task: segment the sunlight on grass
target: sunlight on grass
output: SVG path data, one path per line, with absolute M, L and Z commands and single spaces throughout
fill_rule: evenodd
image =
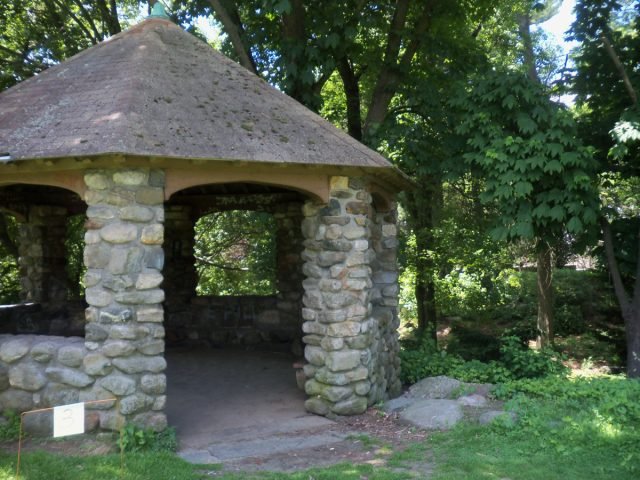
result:
M 611 439 L 615 439 L 620 437 L 623 433 L 622 426 L 618 424 L 616 424 L 610 419 L 604 417 L 597 412 L 595 412 L 593 422 L 594 429 L 601 435 L 606 438 Z
M 9 466 L 0 467 L 0 480 L 15 480 L 15 466 L 11 465 Z
M 640 407 L 635 399 L 640 397 L 640 383 L 617 376 L 599 376 L 562 378 L 558 377 L 510 382 L 496 389 L 498 396 L 507 401 L 507 407 L 517 415 L 517 422 L 509 424 L 497 421 L 487 427 L 463 425 L 448 432 L 434 434 L 430 439 L 437 466 L 433 480 L 446 480 L 457 478 L 476 480 L 507 478 L 522 480 L 610 480 L 637 480 L 640 475 Z

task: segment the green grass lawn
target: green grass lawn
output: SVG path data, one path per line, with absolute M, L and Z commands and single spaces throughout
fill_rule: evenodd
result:
M 433 480 L 456 479 L 481 480 L 495 479 L 540 480 L 638 480 L 640 472 L 630 464 L 624 465 L 618 456 L 614 454 L 617 447 L 613 441 L 608 448 L 594 448 L 588 444 L 573 446 L 569 445 L 561 452 L 552 446 L 545 448 L 539 448 L 538 439 L 506 437 L 479 427 L 464 427 L 449 433 L 433 435 L 428 445 L 433 449 L 437 466 Z
M 352 480 L 401 480 L 413 478 L 409 473 L 397 472 L 369 465 L 361 465 L 341 464 L 327 468 L 307 470 L 288 474 L 264 472 L 254 474 L 244 473 L 220 473 L 217 465 L 192 465 L 169 453 L 139 453 L 126 455 L 124 467 L 121 471 L 120 455 L 109 455 L 97 457 L 67 457 L 39 452 L 23 455 L 20 479 L 25 480 L 197 480 L 209 478 L 225 480 L 275 480 L 279 479 L 294 480 L 333 480 L 337 479 Z M 15 480 L 15 457 L 2 454 L 0 458 L 0 480 Z
M 170 453 L 148 453 L 126 454 L 125 463 L 121 476 L 121 464 L 119 455 L 110 455 L 83 457 L 72 457 L 39 452 L 35 452 L 22 455 L 20 480 L 112 480 L 118 479 L 135 480 L 163 479 L 182 480 L 188 480 L 206 478 L 196 473 L 196 468 Z M 16 456 L 3 454 L 0 457 L 0 480 L 14 480 Z
M 472 480 L 505 478 L 523 480 L 596 480 L 600 479 L 633 480 L 640 478 L 640 382 L 622 377 L 601 376 L 588 378 L 552 378 L 516 381 L 497 390 L 497 394 L 510 399 L 507 404 L 509 409 L 517 414 L 518 421 L 499 421 L 488 427 L 463 425 L 452 431 L 431 436 L 427 445 L 433 452 L 437 468 L 433 479 L 467 479 Z

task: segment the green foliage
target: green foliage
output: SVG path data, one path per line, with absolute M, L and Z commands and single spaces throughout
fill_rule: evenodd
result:
M 402 367 L 401 372 L 403 381 L 407 383 L 414 383 L 426 377 L 442 375 L 446 375 L 463 381 L 485 383 L 501 383 L 512 379 L 529 378 L 536 378 L 552 375 L 561 375 L 567 372 L 561 361 L 561 356 L 550 349 L 545 349 L 538 351 L 529 349 L 516 337 L 509 336 L 501 338 L 500 360 L 496 361 L 483 362 L 476 360 L 465 361 L 461 356 L 450 354 L 443 350 L 438 351 L 431 340 L 426 338 L 405 342 L 400 354 Z
M 20 424 L 21 420 L 20 415 L 15 412 L 11 410 L 5 410 L 0 418 L 1 422 L 0 423 L 0 441 L 17 441 L 19 437 L 20 431 Z
M 592 150 L 582 146 L 577 139 L 575 123 L 568 112 L 550 101 L 542 88 L 521 74 L 503 71 L 477 79 L 470 93 L 453 98 L 450 105 L 462 114 L 457 133 L 466 137 L 465 162 L 472 168 L 480 170 L 486 179 L 484 190 L 480 197 L 485 204 L 497 204 L 500 212 L 499 220 L 493 231 L 495 238 L 504 240 L 527 239 L 545 239 L 550 242 L 563 235 L 565 230 L 574 235 L 580 235 L 597 220 L 598 206 L 593 174 L 594 166 Z
M 567 373 L 567 368 L 561 363 L 562 357 L 550 348 L 544 348 L 538 351 L 532 350 L 522 343 L 517 337 L 511 336 L 507 336 L 502 338 L 502 344 L 500 349 L 501 355 L 501 361 L 510 372 L 513 378 L 538 378 L 550 375 L 561 375 Z
M 167 480 L 202 480 L 214 477 L 221 480 L 361 480 L 365 478 L 372 480 L 409 480 L 416 477 L 409 472 L 393 471 L 379 465 L 342 463 L 324 468 L 314 468 L 286 473 L 257 471 L 223 472 L 220 465 L 194 465 L 183 460 L 174 454 L 149 452 L 139 453 L 129 453 L 124 456 L 124 464 L 121 468 L 121 459 L 119 455 L 104 455 L 77 457 L 38 452 L 24 453 L 20 478 L 31 480 L 144 480 L 152 479 Z M 0 453 L 0 480 L 15 480 L 15 454 Z
M 149 429 L 144 429 L 132 424 L 126 424 L 122 431 L 118 443 L 119 448 L 125 452 L 175 452 L 177 449 L 177 441 L 175 429 L 170 427 L 159 433 Z
M 585 318 L 585 313 L 595 313 L 599 311 L 611 314 L 611 308 L 612 294 L 606 280 L 592 272 L 567 269 L 555 269 L 554 274 L 554 298 L 555 323 L 554 327 L 556 335 L 561 336 L 584 333 L 587 328 L 589 318 Z M 535 339 L 536 291 L 536 276 L 534 272 L 524 271 L 517 274 L 521 286 L 515 293 L 510 302 L 501 307 L 496 308 L 492 313 L 507 319 L 511 318 L 517 322 L 512 333 L 524 340 Z
M 14 258 L 8 255 L 4 256 L 0 255 L 0 305 L 14 304 L 19 302 L 20 285 L 19 280 L 17 263 Z
M 195 248 L 196 266 L 199 276 L 197 291 L 198 295 L 272 295 L 276 290 L 276 252 L 275 237 L 276 225 L 273 216 L 262 212 L 244 211 L 226 211 L 207 215 L 198 220 L 195 229 Z
M 14 304 L 19 302 L 20 285 L 19 280 L 19 271 L 16 257 L 12 255 L 5 245 L 0 240 L 0 305 Z M 17 245 L 17 223 L 15 219 L 12 215 L 6 213 L 0 212 L 1 217 L 0 220 L 0 225 L 6 228 L 7 241 Z
M 638 258 L 640 254 L 637 250 L 637 234 L 640 229 L 640 176 L 626 177 L 619 172 L 609 172 L 601 174 L 600 197 L 603 211 L 610 223 L 610 227 L 615 248 L 614 254 L 625 285 L 634 285 Z M 600 266 L 605 267 L 607 263 L 604 254 L 604 248 L 600 245 L 593 250 L 599 261 Z
M 84 246 L 84 238 L 85 230 L 84 226 L 86 218 L 85 215 L 76 215 L 68 218 L 67 223 L 67 234 L 65 240 L 66 258 L 67 262 L 66 269 L 69 280 L 69 294 L 70 298 L 81 298 L 84 294 L 84 287 L 82 280 L 86 271 L 83 258 Z
M 572 39 L 579 42 L 574 54 L 576 73 L 572 78 L 571 91 L 576 94 L 576 102 L 579 109 L 582 134 L 597 150 L 601 170 L 622 172 L 623 176 L 636 176 L 640 174 L 637 161 L 640 147 L 638 129 L 638 107 L 634 105 L 624 81 L 607 48 L 603 48 L 604 37 L 610 43 L 633 88 L 638 92 L 637 66 L 640 61 L 639 10 L 636 2 L 607 0 L 602 2 L 576 1 L 576 20 L 571 29 Z
M 41 71 L 118 32 L 138 15 L 138 0 L 121 0 L 117 2 L 76 2 L 69 0 L 54 2 L 38 0 L 9 0 L 0 11 L 0 52 L 0 91 Z
M 501 335 L 514 335 L 524 341 L 536 338 L 536 273 L 528 270 L 517 271 L 507 268 L 494 277 L 489 277 L 493 292 L 499 292 L 483 304 L 477 304 L 475 309 L 470 309 L 464 304 L 461 309 L 456 306 L 464 302 L 462 295 L 456 289 L 446 293 L 451 296 L 458 295 L 445 310 L 448 315 L 456 318 L 460 317 L 460 321 L 452 323 L 452 338 L 446 348 L 468 358 L 467 351 L 475 351 L 472 342 L 488 347 L 488 341 Z M 619 323 L 619 313 L 613 293 L 607 277 L 600 272 L 595 271 L 580 271 L 569 268 L 554 269 L 554 285 L 553 301 L 556 314 L 555 333 L 560 337 L 581 334 L 594 327 L 594 322 L 599 319 L 608 319 L 612 323 Z M 475 289 L 481 286 L 478 280 Z M 469 337 L 469 342 L 465 342 L 465 337 Z M 475 358 L 487 358 L 481 355 Z
M 620 377 L 579 377 L 567 379 L 556 377 L 548 377 L 534 380 L 522 379 L 498 386 L 494 391 L 495 396 L 508 401 L 507 407 L 518 415 L 518 422 L 513 425 L 496 424 L 493 428 L 497 433 L 520 438 L 528 436 L 532 441 L 534 449 L 550 450 L 560 456 L 576 455 L 583 456 L 586 450 L 608 449 L 620 469 L 629 472 L 640 473 L 640 406 L 636 400 L 640 394 L 640 382 Z

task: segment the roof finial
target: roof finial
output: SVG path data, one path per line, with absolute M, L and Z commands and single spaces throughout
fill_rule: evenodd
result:
M 160 18 L 169 19 L 169 17 L 162 2 L 160 0 L 156 0 L 152 7 L 151 14 L 150 12 L 149 18 Z

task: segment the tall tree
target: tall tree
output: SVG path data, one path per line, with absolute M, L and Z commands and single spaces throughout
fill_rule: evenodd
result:
M 552 340 L 552 325 L 546 322 L 545 310 L 550 309 L 551 262 L 549 246 L 566 231 L 574 235 L 581 235 L 587 226 L 596 222 L 598 208 L 593 176 L 592 152 L 577 140 L 575 124 L 569 112 L 550 101 L 548 95 L 538 82 L 519 72 L 500 72 L 485 77 L 474 83 L 470 93 L 453 100 L 452 105 L 464 115 L 456 131 L 467 137 L 465 161 L 472 166 L 480 168 L 486 180 L 485 190 L 481 197 L 484 202 L 497 204 L 500 212 L 499 224 L 494 228 L 494 236 L 501 240 L 529 239 L 534 242 L 538 260 L 539 311 L 538 320 L 538 343 L 543 347 Z
M 537 344 L 539 348 L 554 342 L 553 325 L 553 243 L 557 243 L 557 239 L 562 237 L 564 232 L 560 231 L 552 234 L 553 239 L 548 235 L 536 235 L 535 246 L 537 273 L 537 297 L 538 301 L 537 318 Z M 554 15 L 558 7 L 558 2 L 542 2 L 534 1 L 533 5 L 525 4 L 523 10 L 518 16 L 518 29 L 522 47 L 523 64 L 529 80 L 532 84 L 543 86 L 538 73 L 536 63 L 536 55 L 532 37 L 531 26 L 534 21 L 543 21 Z
M 640 2 L 627 0 L 606 0 L 601 2 L 578 1 L 576 5 L 576 21 L 572 27 L 572 37 L 581 43 L 575 56 L 576 72 L 572 87 L 576 94 L 583 135 L 596 145 L 603 186 L 602 195 L 605 214 L 601 221 L 605 256 L 625 325 L 627 345 L 627 372 L 629 377 L 640 377 L 640 209 L 632 207 L 640 193 L 640 109 L 638 102 L 640 83 Z M 610 191 L 620 187 L 632 189 L 631 202 L 613 204 L 603 201 L 615 197 Z

